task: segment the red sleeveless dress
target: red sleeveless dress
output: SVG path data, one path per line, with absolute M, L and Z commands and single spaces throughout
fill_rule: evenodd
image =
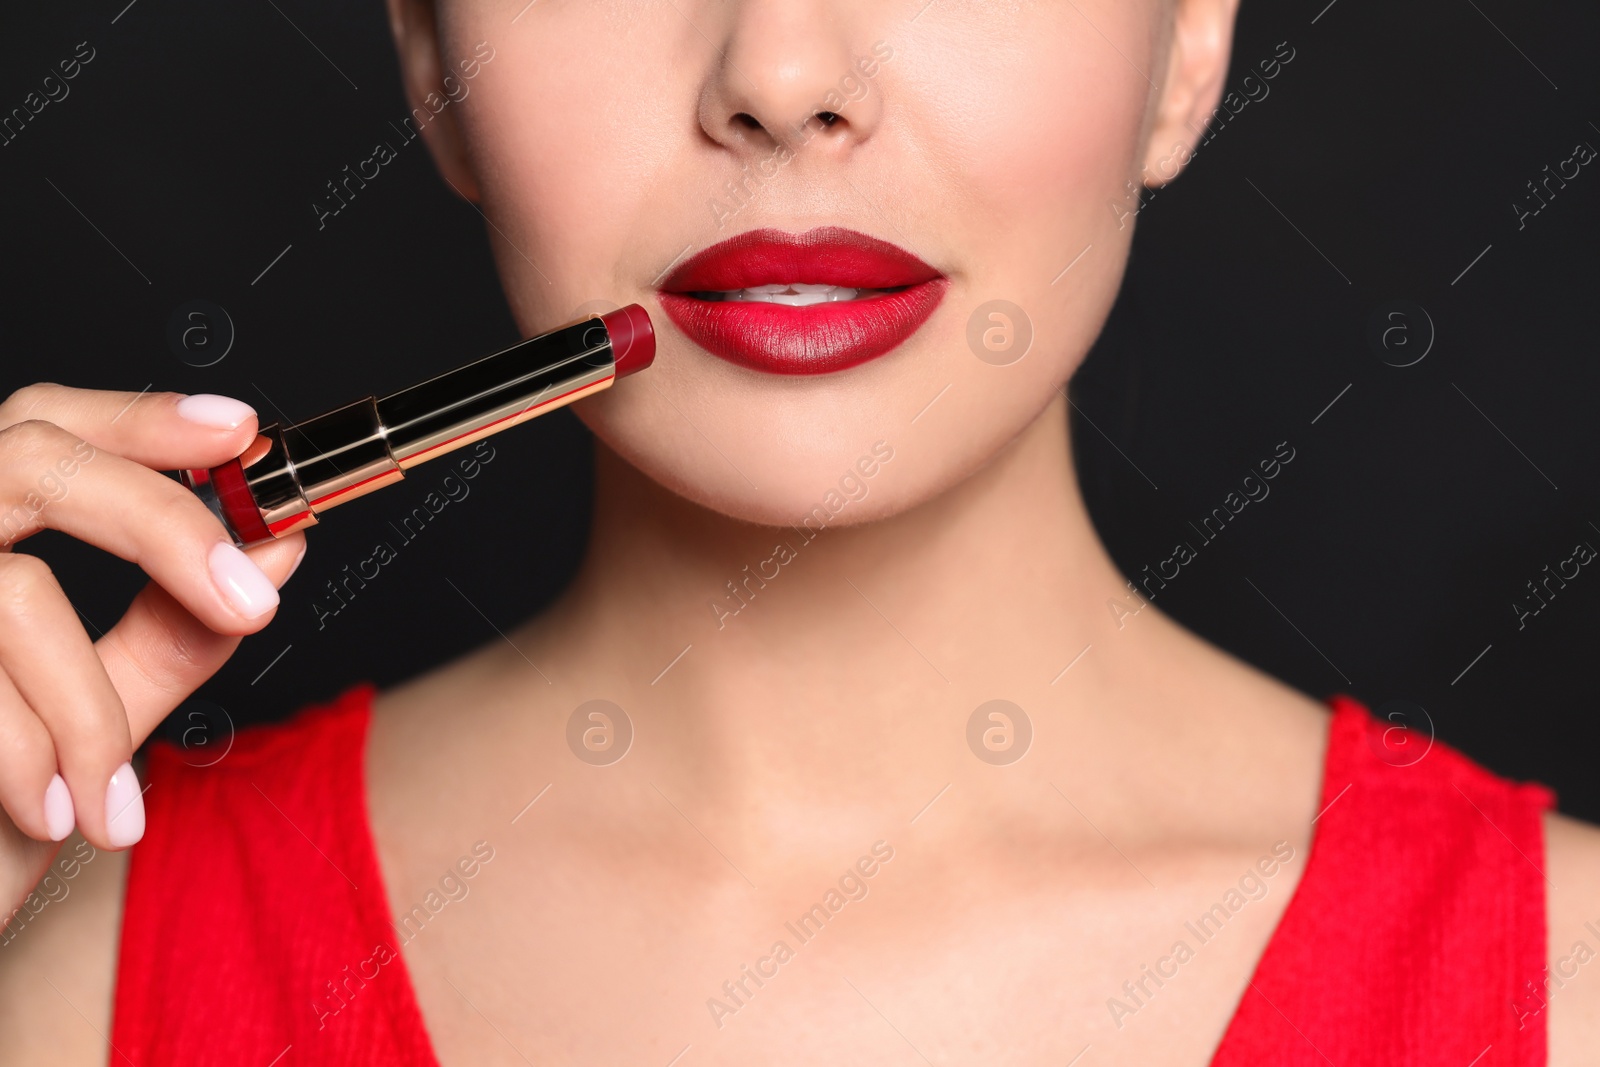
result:
M 111 1041 L 119 1064 L 281 1067 L 314 1064 L 438 1067 L 399 948 L 367 820 L 363 760 L 373 686 L 363 684 L 280 725 L 242 731 L 225 759 L 208 768 L 190 767 L 173 746 L 153 745 L 148 763 L 147 834 L 133 851 L 127 887 Z M 1334 695 L 1319 814 L 1305 870 L 1216 1051 L 1212 1067 L 1412 1067 L 1546 1067 L 1546 1016 L 1534 991 L 1543 989 L 1546 939 L 1541 812 L 1555 804 L 1548 788 L 1501 780 L 1445 745 L 1412 735 L 1405 747 L 1353 697 Z

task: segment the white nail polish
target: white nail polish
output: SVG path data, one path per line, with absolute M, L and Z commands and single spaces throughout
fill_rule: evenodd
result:
M 44 799 L 44 811 L 47 831 L 52 841 L 63 841 L 72 831 L 75 825 L 75 811 L 70 792 L 61 775 L 57 772 L 48 784 Z
M 112 776 L 107 786 L 106 801 L 107 836 L 114 847 L 131 846 L 142 838 L 145 828 L 145 813 L 140 786 L 130 764 L 125 761 Z
M 211 549 L 208 559 L 209 568 L 214 582 L 233 608 L 246 619 L 253 619 L 273 609 L 280 602 L 277 589 L 262 571 L 244 552 L 228 542 L 219 542 Z
M 176 408 L 179 415 L 185 419 L 214 429 L 233 430 L 257 413 L 251 406 L 235 399 L 215 394 L 193 394 L 185 397 L 178 401 Z

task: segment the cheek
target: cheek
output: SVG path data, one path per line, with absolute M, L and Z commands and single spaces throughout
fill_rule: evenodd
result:
M 623 26 L 580 5 L 541 5 L 527 14 L 517 34 L 496 33 L 473 4 L 449 26 L 450 48 L 470 54 L 471 42 L 488 38 L 496 45 L 496 56 L 473 83 L 471 96 L 456 113 L 482 193 L 481 208 L 511 306 L 526 334 L 572 319 L 580 305 L 638 295 L 638 276 L 654 277 L 665 263 L 649 268 L 666 230 L 661 191 L 683 185 L 668 173 L 677 144 L 685 138 L 681 114 L 691 64 L 671 64 L 671 54 L 630 42 L 648 36 L 650 26 Z M 611 48 L 573 48 L 561 41 L 612 39 Z
M 964 39 L 951 40 L 919 70 L 918 92 L 931 106 L 917 109 L 932 121 L 925 132 L 939 138 L 976 205 L 986 205 L 1009 218 L 1041 218 L 1082 201 L 1085 194 L 1119 184 L 1133 172 L 1140 122 L 1153 89 L 1140 71 L 1151 67 L 1149 18 L 1136 3 L 1093 13 L 1093 27 L 1068 4 L 1034 10 L 1014 38 L 994 41 L 977 51 Z
M 1074 318 L 1086 310 L 1099 326 L 1092 307 L 1113 297 L 1124 267 L 1137 200 L 1125 184 L 1137 175 L 1142 151 L 1141 124 L 1153 90 L 1139 71 L 1151 68 L 1148 15 L 1140 4 L 1082 5 L 1093 25 L 1070 4 L 1039 6 L 1028 15 L 1025 40 L 1001 42 L 987 68 L 967 69 L 956 83 L 941 89 L 943 109 L 955 119 L 943 124 L 941 154 L 947 158 L 967 236 L 988 276 L 983 280 L 1006 291 L 973 294 L 976 300 L 1007 298 L 1048 323 L 1058 308 Z M 1058 350 L 1067 321 L 1054 322 Z
M 1094 26 L 1067 4 L 1034 6 L 1017 38 L 980 51 L 955 44 L 916 71 L 929 123 L 917 130 L 918 141 L 935 146 L 930 155 L 946 194 L 939 205 L 942 226 L 957 225 L 964 270 L 940 314 L 948 354 L 929 398 L 948 380 L 955 384 L 919 423 L 963 428 L 959 439 L 938 447 L 928 466 L 973 467 L 1001 447 L 1045 407 L 1088 352 L 1114 303 L 1127 261 L 1139 195 L 1125 186 L 1143 162 L 1142 125 L 1153 90 L 1138 69 L 1152 70 L 1154 45 L 1145 5 L 1080 5 Z M 984 309 L 996 300 L 1017 306 L 1032 332 L 1032 345 L 1020 362 L 991 366 L 973 354 L 971 324 L 989 322 Z M 931 468 L 923 472 L 929 484 L 939 479 Z M 921 465 L 911 455 L 901 471 Z M 974 54 L 993 57 L 974 65 Z

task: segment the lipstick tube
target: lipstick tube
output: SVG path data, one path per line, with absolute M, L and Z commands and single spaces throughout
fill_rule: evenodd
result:
M 261 543 L 316 524 L 325 511 L 402 479 L 410 468 L 603 389 L 652 363 L 655 345 L 652 325 L 645 309 L 635 304 L 552 331 L 380 399 L 369 397 L 290 426 L 265 426 L 242 455 L 216 468 L 183 470 L 178 477 L 218 516 L 239 548 Z

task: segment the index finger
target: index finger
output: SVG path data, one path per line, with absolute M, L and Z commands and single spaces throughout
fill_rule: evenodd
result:
M 240 455 L 254 438 L 259 424 L 255 410 L 244 402 L 221 395 L 81 389 L 50 383 L 38 383 L 18 390 L 0 404 L 0 430 L 32 419 L 56 424 L 95 447 L 159 470 L 217 466 Z

